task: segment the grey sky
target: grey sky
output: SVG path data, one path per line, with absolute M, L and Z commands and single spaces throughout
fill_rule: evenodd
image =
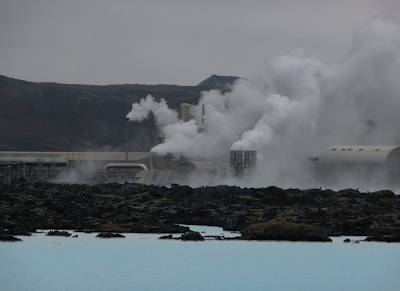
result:
M 123 83 L 195 85 L 213 74 L 238 76 L 249 78 L 265 71 L 268 61 L 291 50 L 301 46 L 327 64 L 340 62 L 351 48 L 353 31 L 375 15 L 384 16 L 388 14 L 400 19 L 400 1 L 381 0 L 331 1 L 303 0 L 293 1 L 283 0 L 245 1 L 225 0 L 179 1 L 125 0 L 69 1 L 41 0 L 0 0 L 0 74 L 29 81 L 106 85 Z

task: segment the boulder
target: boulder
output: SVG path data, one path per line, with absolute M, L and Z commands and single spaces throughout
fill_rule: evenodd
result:
M 167 235 L 159 237 L 159 239 L 173 239 L 173 235 L 171 234 L 169 235 Z
M 119 233 L 106 232 L 102 232 L 100 233 L 95 237 L 102 238 L 125 238 L 125 236 Z
M 203 241 L 205 240 L 203 236 L 198 232 L 187 232 L 181 236 L 181 240 L 186 241 Z
M 66 231 L 60 231 L 57 230 L 53 231 L 49 231 L 48 234 L 45 235 L 50 236 L 64 236 L 68 237 L 71 236 L 71 233 L 69 233 Z

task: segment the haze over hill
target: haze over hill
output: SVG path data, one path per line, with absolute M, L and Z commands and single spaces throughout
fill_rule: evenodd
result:
M 132 103 L 136 103 L 150 94 L 158 101 L 162 98 L 166 100 L 170 108 L 177 109 L 181 103 L 197 104 L 202 91 L 216 89 L 226 90 L 222 86 L 237 79 L 237 77 L 223 77 L 214 75 L 196 86 L 156 85 L 127 84 L 121 85 L 96 86 L 90 85 L 70 85 L 54 83 L 36 83 L 9 78 L 5 76 L 0 76 L 0 150 L 19 151 L 86 151 L 109 150 L 125 150 L 126 132 L 126 122 L 125 117 L 132 107 Z M 141 122 L 130 125 L 130 151 L 149 151 L 154 144 L 153 129 L 155 120 L 151 117 Z

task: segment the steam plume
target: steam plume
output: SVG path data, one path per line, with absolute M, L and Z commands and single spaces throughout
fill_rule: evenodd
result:
M 178 121 L 178 114 L 175 110 L 169 109 L 165 99 L 161 98 L 160 102 L 156 102 L 152 96 L 148 95 L 146 98 L 141 100 L 139 104 L 135 102 L 132 106 L 132 110 L 128 113 L 126 117 L 131 121 L 135 121 L 139 122 L 147 118 L 150 112 L 153 112 L 155 117 L 158 124 L 163 125 L 174 123 Z
M 198 106 L 192 106 L 193 120 L 187 123 L 177 122 L 176 114 L 168 110 L 166 115 L 164 101 L 157 103 L 149 96 L 138 104 L 134 104 L 128 118 L 139 121 L 152 110 L 158 121 L 169 123 L 164 128 L 165 142 L 153 148 L 152 152 L 163 154 L 171 152 L 193 159 L 201 158 L 215 162 L 222 168 L 227 167 L 229 149 L 257 150 L 259 154 L 258 172 L 243 183 L 254 186 L 276 185 L 283 187 L 305 187 L 316 186 L 311 170 L 305 161 L 311 156 L 317 156 L 326 147 L 335 144 L 391 145 L 399 143 L 400 121 L 400 36 L 400 25 L 395 19 L 389 18 L 374 17 L 354 33 L 352 48 L 342 62 L 334 65 L 327 65 L 308 53 L 306 49 L 300 48 L 270 61 L 264 85 L 250 80 L 239 80 L 232 86 L 231 91 L 224 94 L 216 90 L 203 93 Z M 206 108 L 203 125 L 201 113 L 203 103 Z M 199 131 L 200 125 L 206 131 Z

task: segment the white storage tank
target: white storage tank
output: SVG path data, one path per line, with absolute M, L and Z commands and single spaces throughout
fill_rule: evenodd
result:
M 231 150 L 230 153 L 230 169 L 235 172 L 238 173 L 248 169 L 252 169 L 256 167 L 257 163 L 257 151 L 251 151 L 235 150 Z

